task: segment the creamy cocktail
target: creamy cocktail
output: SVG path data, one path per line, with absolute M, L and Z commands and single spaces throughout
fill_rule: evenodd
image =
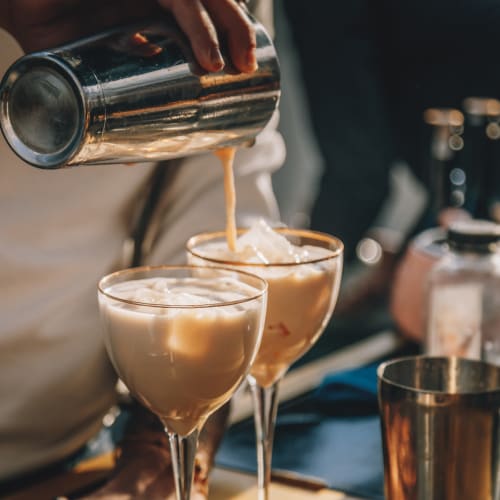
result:
M 133 396 L 158 416 L 164 424 L 172 442 L 185 441 L 195 447 L 198 433 L 208 416 L 229 399 L 248 372 L 261 340 L 266 301 L 266 283 L 255 276 L 229 270 L 188 267 L 162 267 L 158 268 L 136 268 L 115 273 L 101 280 L 99 291 L 99 304 L 105 332 L 106 346 L 115 369 Z M 182 480 L 178 491 L 179 499 L 189 499 L 190 478 Z M 177 469 L 183 471 L 192 468 L 191 464 Z
M 187 245 L 189 262 L 198 265 L 223 265 L 245 270 L 258 275 L 266 280 L 269 286 L 266 319 L 262 343 L 251 370 L 249 381 L 254 391 L 257 409 L 266 407 L 265 401 L 277 401 L 275 395 L 279 381 L 291 364 L 305 353 L 312 346 L 324 329 L 332 314 L 337 298 L 341 279 L 343 246 L 338 239 L 328 235 L 311 231 L 287 229 L 272 230 L 264 221 L 260 221 L 247 231 L 240 231 L 233 251 L 228 248 L 225 232 L 200 234 L 190 239 Z M 259 453 L 259 484 L 262 498 L 266 498 L 270 472 L 270 442 L 276 406 L 266 409 L 266 415 L 256 415 L 258 440 L 262 449 Z
M 268 284 L 268 302 L 263 339 L 256 359 L 251 369 L 251 373 L 260 385 L 266 387 L 271 385 L 283 375 L 292 363 L 309 350 L 323 330 L 332 313 L 337 297 L 342 269 L 341 246 L 339 241 L 326 235 L 311 232 L 285 229 L 273 231 L 261 221 L 249 231 L 241 234 L 236 243 L 236 251 L 230 251 L 225 240 L 225 233 L 214 233 L 196 236 L 188 242 L 189 260 L 192 264 L 222 264 L 241 267 L 264 278 Z M 294 245 L 290 240 L 295 240 L 298 245 Z

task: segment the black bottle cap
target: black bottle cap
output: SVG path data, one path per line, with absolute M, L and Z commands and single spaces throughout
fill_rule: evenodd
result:
M 452 223 L 448 229 L 447 234 L 449 245 L 455 248 L 476 250 L 487 250 L 493 245 L 497 244 L 500 240 L 500 225 L 490 221 L 484 220 L 475 220 L 471 219 L 466 221 L 459 221 Z

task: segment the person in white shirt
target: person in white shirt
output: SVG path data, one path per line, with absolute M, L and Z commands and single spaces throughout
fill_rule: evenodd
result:
M 116 400 L 116 376 L 108 360 L 101 336 L 96 295 L 96 284 L 103 275 L 123 265 L 123 249 L 131 230 L 143 192 L 155 170 L 153 164 L 89 166 L 51 171 L 36 170 L 17 159 L 1 139 L 0 153 L 0 485 L 65 459 L 81 447 L 100 430 L 103 417 Z M 114 1 L 14 0 L 0 4 L 0 74 L 25 50 L 42 49 L 114 24 L 166 9 L 172 13 L 189 38 L 200 64 L 210 71 L 220 69 L 223 63 L 218 52 L 219 37 L 222 32 L 228 41 L 233 62 L 241 72 L 255 69 L 254 33 L 235 0 L 118 0 Z M 143 260 L 147 265 L 184 262 L 184 244 L 190 236 L 201 231 L 221 229 L 224 223 L 223 171 L 214 155 L 204 154 L 176 161 L 158 203 L 157 234 L 153 246 Z M 99 498 L 112 498 L 115 490 L 126 491 L 128 496 L 119 498 L 166 498 L 174 489 L 169 477 L 168 444 L 161 429 L 138 412 L 138 428 L 145 429 L 143 438 L 133 440 L 133 452 L 122 456 L 119 470 L 113 480 L 98 494 Z M 271 174 L 284 161 L 284 145 L 272 122 L 258 137 L 254 147 L 238 150 L 235 167 L 239 225 L 248 225 L 250 218 L 261 216 L 278 221 L 279 216 L 271 185 Z M 206 497 L 206 473 L 198 474 L 197 494 Z M 205 449 L 212 455 L 214 450 L 209 444 Z

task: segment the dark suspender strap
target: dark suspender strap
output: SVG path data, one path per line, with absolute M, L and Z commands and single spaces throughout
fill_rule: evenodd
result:
M 141 265 L 146 257 L 144 246 L 145 239 L 155 214 L 158 208 L 160 199 L 164 196 L 167 187 L 173 179 L 181 160 L 167 160 L 159 163 L 155 168 L 150 178 L 148 190 L 143 206 L 136 223 L 131 234 L 131 239 L 133 243 L 133 248 L 131 254 L 131 261 L 127 264 L 133 267 Z

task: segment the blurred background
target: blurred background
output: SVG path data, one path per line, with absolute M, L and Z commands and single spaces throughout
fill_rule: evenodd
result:
M 346 245 L 346 262 L 343 289 L 333 323 L 349 318 L 346 339 L 337 325 L 335 343 L 344 343 L 369 333 L 363 331 L 370 317 L 370 331 L 394 326 L 388 311 L 388 296 L 394 273 L 409 242 L 416 234 L 439 223 L 440 214 L 447 208 L 466 210 L 475 217 L 499 220 L 498 206 L 500 179 L 499 129 L 500 117 L 500 69 L 495 52 L 497 28 L 500 24 L 500 4 L 491 0 L 401 2 L 396 0 L 335 2 L 320 0 L 306 6 L 301 0 L 275 0 L 276 40 L 283 72 L 283 91 L 281 105 L 281 129 L 287 145 L 286 166 L 274 175 L 274 184 L 285 224 L 296 227 L 308 227 L 338 235 Z

